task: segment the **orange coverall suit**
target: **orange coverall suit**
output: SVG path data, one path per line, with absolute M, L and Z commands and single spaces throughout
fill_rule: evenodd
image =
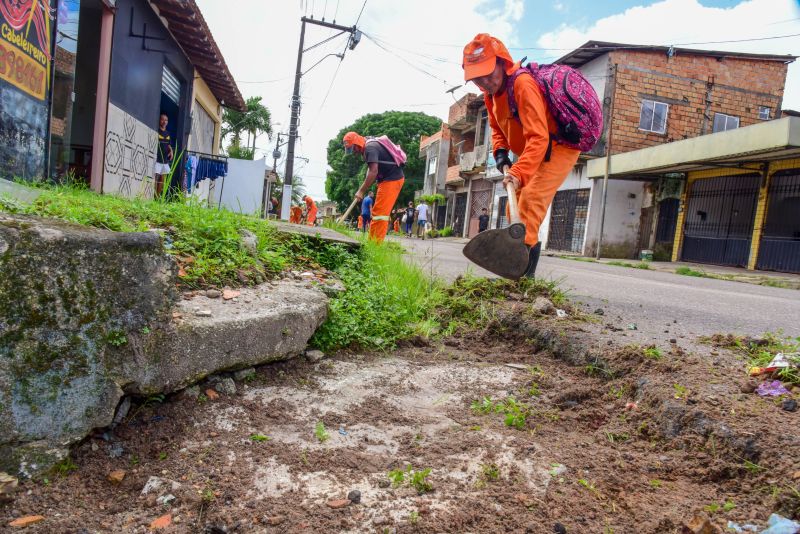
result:
M 306 197 L 305 200 L 307 212 L 306 219 L 306 224 L 309 226 L 314 226 L 316 220 L 317 212 L 317 205 L 310 197 Z
M 369 232 L 370 238 L 378 242 L 383 241 L 389 228 L 389 223 L 391 211 L 395 204 L 403 186 L 404 182 L 404 178 L 391 181 L 379 181 L 377 184 L 377 192 L 372 210 L 372 222 L 369 228 Z
M 292 223 L 299 224 L 302 216 L 302 209 L 298 206 L 292 206 L 290 209 L 290 217 L 289 222 Z
M 525 243 L 530 246 L 537 245 L 540 225 L 557 191 L 577 161 L 580 151 L 560 144 L 553 140 L 550 161 L 544 161 L 550 135 L 557 133 L 557 125 L 548 108 L 543 94 L 532 76 L 521 74 L 514 82 L 514 93 L 518 108 L 519 119 L 512 117 L 508 104 L 508 97 L 505 91 L 493 96 L 486 96 L 487 110 L 492 133 L 493 150 L 504 149 L 512 151 L 520 157 L 511 167 L 509 173 L 519 179 L 521 189 L 517 191 L 520 218 L 526 227 Z

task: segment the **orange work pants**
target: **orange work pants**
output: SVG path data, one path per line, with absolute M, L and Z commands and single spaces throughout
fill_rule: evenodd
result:
M 370 238 L 380 243 L 383 241 L 388 230 L 391 211 L 396 202 L 404 183 L 404 178 L 397 180 L 378 183 L 376 196 L 374 205 L 372 209 L 372 219 L 369 232 Z
M 316 220 L 317 214 L 317 207 L 315 206 L 308 211 L 306 220 L 306 224 L 309 226 L 314 226 Z
M 518 205 L 521 222 L 525 224 L 526 230 L 525 244 L 533 247 L 539 241 L 538 236 L 539 228 L 556 193 L 567 177 L 577 161 L 580 151 L 559 144 L 553 143 L 550 161 L 541 164 L 533 176 L 528 179 L 521 190 L 517 191 Z

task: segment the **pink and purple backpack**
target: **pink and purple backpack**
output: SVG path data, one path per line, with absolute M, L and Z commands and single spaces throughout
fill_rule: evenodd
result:
M 365 142 L 377 142 L 387 150 L 391 156 L 394 164 L 400 167 L 404 166 L 407 160 L 407 155 L 400 146 L 394 143 L 385 135 L 379 137 L 369 138 Z M 381 162 L 384 163 L 391 163 L 389 162 Z
M 565 65 L 554 64 L 540 65 L 531 63 L 518 69 L 508 78 L 507 89 L 509 108 L 515 119 L 519 120 L 518 108 L 514 95 L 514 82 L 519 75 L 526 73 L 532 76 L 544 94 L 549 109 L 558 124 L 558 133 L 554 136 L 556 141 L 567 146 L 578 149 L 584 152 L 591 150 L 601 136 L 603 125 L 602 107 L 595 91 L 586 78 L 577 70 Z M 544 161 L 549 161 L 552 143 L 550 143 Z

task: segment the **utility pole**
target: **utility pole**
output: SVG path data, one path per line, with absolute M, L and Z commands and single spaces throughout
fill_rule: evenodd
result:
M 612 135 L 614 112 L 616 85 L 617 64 L 614 64 L 612 74 L 613 81 L 610 107 L 609 112 L 608 137 L 606 147 L 606 156 L 602 195 L 601 217 L 599 233 L 596 252 L 596 259 L 600 260 L 604 228 L 607 200 L 608 184 L 610 167 L 612 140 Z
M 343 33 L 350 33 L 348 48 L 352 51 L 361 40 L 361 32 L 354 26 L 348 27 L 329 22 L 317 20 L 303 16 L 301 20 L 301 29 L 293 93 L 292 97 L 286 167 L 284 180 L 281 210 L 281 220 L 288 220 L 291 204 L 291 199 L 295 153 L 295 145 L 298 134 L 298 128 L 300 109 L 300 97 L 299 93 L 301 77 L 328 56 L 323 57 L 320 61 L 305 72 L 302 72 L 302 65 L 303 53 Z M 306 24 L 310 24 L 340 31 L 340 33 L 326 39 L 304 50 L 304 43 Z M 345 54 L 327 54 L 337 56 L 342 60 Z

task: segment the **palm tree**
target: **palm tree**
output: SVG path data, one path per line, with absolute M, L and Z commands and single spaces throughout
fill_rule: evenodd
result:
M 256 139 L 259 133 L 265 133 L 271 138 L 272 132 L 271 115 L 269 109 L 261 104 L 262 96 L 248 98 L 246 102 L 247 110 L 244 115 L 243 129 L 248 132 L 248 141 L 252 140 L 252 145 L 248 142 L 254 153 L 256 146 Z
M 261 103 L 263 97 L 258 96 L 248 98 L 246 102 L 247 111 L 242 112 L 225 108 L 223 115 L 223 124 L 221 132 L 221 138 L 232 136 L 231 146 L 236 147 L 237 154 L 241 149 L 241 134 L 246 131 L 248 135 L 247 146 L 251 153 L 255 154 L 256 139 L 259 133 L 266 133 L 271 139 L 272 129 L 270 110 Z

